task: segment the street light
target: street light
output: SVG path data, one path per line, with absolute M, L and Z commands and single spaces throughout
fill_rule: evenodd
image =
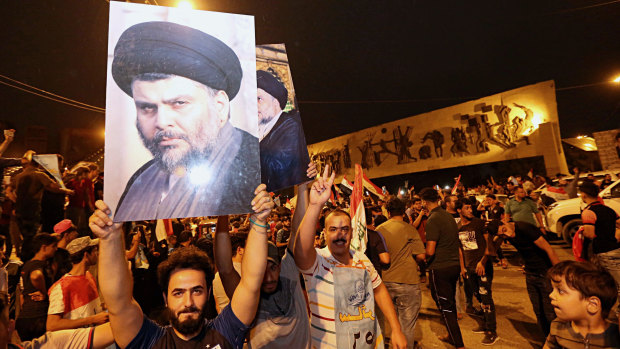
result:
M 616 83 L 620 83 L 620 75 L 618 76 L 613 80 L 612 81 Z

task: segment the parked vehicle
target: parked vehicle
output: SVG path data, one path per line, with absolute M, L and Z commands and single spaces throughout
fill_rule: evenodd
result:
M 550 205 L 545 218 L 546 229 L 554 233 L 559 237 L 572 244 L 572 239 L 575 233 L 582 224 L 581 217 L 581 211 L 586 207 L 580 197 L 571 199 L 559 201 Z M 620 215 L 620 180 L 616 180 L 615 182 L 600 192 L 599 195 L 607 205 L 616 211 Z

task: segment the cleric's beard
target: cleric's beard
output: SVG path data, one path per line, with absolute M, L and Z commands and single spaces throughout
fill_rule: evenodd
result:
M 265 125 L 272 121 L 275 117 L 275 115 L 272 115 L 274 116 L 261 118 L 259 120 L 259 124 L 261 125 Z
M 184 133 L 160 130 L 156 132 L 152 139 L 147 139 L 138 121 L 136 125 L 140 136 L 145 147 L 150 151 L 160 168 L 169 173 L 174 173 L 177 168 L 188 168 L 195 164 L 205 160 L 209 157 L 215 147 L 217 136 L 219 132 L 218 128 L 201 127 L 193 133 L 194 137 Z M 190 145 L 190 150 L 182 151 L 173 147 L 168 147 L 160 148 L 159 144 L 164 137 L 182 139 Z M 199 145 L 202 145 L 202 149 L 200 149 Z

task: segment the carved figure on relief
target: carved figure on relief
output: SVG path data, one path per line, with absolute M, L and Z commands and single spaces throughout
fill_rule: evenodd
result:
M 430 146 L 427 145 L 423 145 L 419 150 L 418 154 L 419 154 L 420 159 L 423 160 L 431 158 L 431 150 Z
M 426 142 L 429 139 L 431 139 L 433 143 L 436 157 L 440 158 L 443 157 L 443 150 L 444 138 L 443 134 L 439 131 L 437 130 L 433 130 L 433 131 L 426 133 L 422 140 L 422 143 Z
M 467 148 L 467 138 L 465 134 L 461 128 L 452 128 L 451 135 L 451 139 L 453 144 L 450 149 L 452 154 L 455 156 L 458 154 L 462 156 L 464 153 L 469 154 L 469 150 Z
M 374 156 L 374 161 L 377 166 L 381 165 L 385 158 L 381 159 L 383 154 L 398 156 L 398 153 L 396 152 L 397 144 L 396 138 L 394 134 L 393 139 L 381 139 L 376 143 L 369 143 Z M 388 146 L 389 143 L 394 143 L 394 150 L 389 149 Z M 387 129 L 382 127 L 381 132 L 383 134 L 387 134 Z M 380 147 L 379 148 L 378 152 L 372 148 L 376 146 Z M 373 140 L 371 139 L 374 138 L 369 136 L 369 140 Z
M 417 158 L 411 155 L 409 148 L 414 144 L 410 139 L 410 135 L 413 127 L 408 126 L 403 134 L 402 130 L 398 125 L 397 130 L 393 130 L 394 138 L 398 140 L 396 144 L 398 155 L 398 164 L 407 163 L 411 161 L 417 162 Z M 397 137 L 396 132 L 399 132 Z
M 350 154 L 348 142 L 344 145 L 343 150 L 343 163 L 345 168 L 350 168 L 352 167 Z
M 372 145 L 371 141 L 373 137 L 373 135 L 372 134 L 368 134 L 366 140 L 364 141 L 362 146 L 357 146 L 358 149 L 361 153 L 361 164 L 362 168 L 370 169 L 373 165 L 373 158 L 372 160 L 373 155 L 371 153 Z

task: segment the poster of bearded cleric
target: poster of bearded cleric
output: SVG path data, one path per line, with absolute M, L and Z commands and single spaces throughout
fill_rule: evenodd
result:
M 306 170 L 310 161 L 292 80 L 291 73 L 284 44 L 272 44 L 268 45 L 260 45 L 256 47 L 258 100 L 258 135 L 260 142 L 261 177 L 270 192 L 289 187 L 309 180 L 306 175 Z
M 259 141 L 257 135 L 257 100 L 254 19 L 250 16 L 181 9 L 111 1 L 108 52 L 108 70 L 106 112 L 105 175 L 104 199 L 112 211 L 116 222 L 245 213 L 250 212 L 255 189 L 260 183 Z

